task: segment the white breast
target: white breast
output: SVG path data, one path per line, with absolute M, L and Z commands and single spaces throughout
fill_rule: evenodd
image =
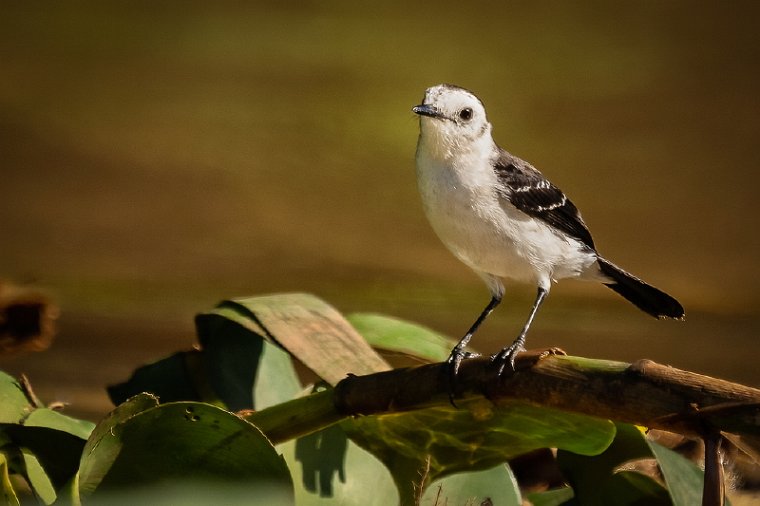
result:
M 539 284 L 548 289 L 550 280 L 579 276 L 595 261 L 594 257 L 584 250 L 579 242 L 558 234 L 543 222 L 529 217 L 501 199 L 496 192 L 498 182 L 488 159 L 479 159 L 473 155 L 448 162 L 430 159 L 423 150 L 418 150 L 417 161 L 418 183 L 426 215 L 438 236 L 454 255 L 479 274 Z

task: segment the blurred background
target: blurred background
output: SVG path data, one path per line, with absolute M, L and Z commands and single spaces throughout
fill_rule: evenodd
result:
M 757 353 L 760 242 L 757 221 L 760 60 L 760 4 L 753 2 L 437 2 L 428 6 L 401 0 L 368 6 L 351 2 L 53 2 L 32 10 L 23 2 L 3 2 L 0 24 L 0 278 L 44 288 L 60 305 L 59 336 L 47 352 L 2 357 L 0 368 L 13 374 L 27 373 L 41 398 L 72 403 L 72 411 L 96 420 L 110 408 L 103 386 L 124 380 L 136 366 L 194 344 L 193 316 L 228 298 L 287 291 L 310 291 L 344 311 L 374 311 L 411 319 L 458 338 L 490 298 L 484 285 L 441 245 L 424 218 L 416 188 L 414 156 L 419 121 L 410 111 L 428 86 L 448 81 L 473 90 L 487 105 L 496 141 L 533 164 L 574 199 L 605 256 L 681 300 L 687 310 L 687 322 L 655 321 L 603 287 L 567 280 L 554 288 L 529 334 L 528 347 L 560 346 L 572 354 L 627 361 L 646 358 L 760 387 Z M 527 316 L 535 287 L 511 285 L 504 302 L 472 342 L 489 353 L 511 342 Z

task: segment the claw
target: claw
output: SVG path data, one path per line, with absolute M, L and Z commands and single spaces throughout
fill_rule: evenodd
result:
M 515 359 L 517 354 L 525 350 L 522 342 L 518 340 L 491 357 L 492 363 L 497 366 L 497 373 L 499 378 L 502 378 L 508 363 L 510 375 L 516 371 L 515 364 Z
M 453 407 L 458 408 L 454 400 L 456 385 L 456 380 L 462 360 L 480 356 L 480 354 L 467 351 L 455 347 L 452 351 L 446 362 L 448 366 L 449 373 L 448 377 L 449 383 L 448 393 L 450 402 Z

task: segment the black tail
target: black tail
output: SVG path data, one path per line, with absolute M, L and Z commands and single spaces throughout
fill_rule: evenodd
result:
M 685 315 L 684 309 L 678 301 L 669 295 L 650 285 L 599 256 L 598 263 L 602 273 L 613 280 L 613 282 L 604 284 L 625 298 L 643 311 L 657 318 L 665 318 L 684 319 Z

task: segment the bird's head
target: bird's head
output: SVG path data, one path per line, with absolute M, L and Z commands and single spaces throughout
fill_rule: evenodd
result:
M 412 111 L 420 116 L 420 135 L 428 147 L 450 155 L 479 145 L 481 140 L 490 141 L 491 126 L 487 119 L 485 109 L 482 103 L 472 92 L 457 86 L 446 84 L 442 84 L 427 88 L 422 104 L 413 107 Z

